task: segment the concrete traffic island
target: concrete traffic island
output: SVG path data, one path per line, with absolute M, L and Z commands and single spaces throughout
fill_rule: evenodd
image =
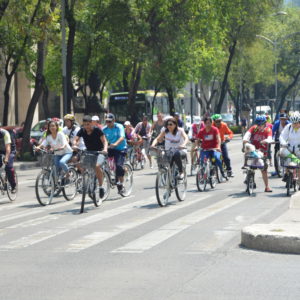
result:
M 273 252 L 282 253 L 287 253 L 300 254 L 300 224 L 280 224 L 272 223 L 270 224 L 256 224 L 243 228 L 242 231 L 241 243 L 244 247 L 257 250 Z
M 289 210 L 270 224 L 254 224 L 243 228 L 241 234 L 241 245 L 247 248 L 257 250 L 281 253 L 300 254 L 300 191 L 291 196 Z

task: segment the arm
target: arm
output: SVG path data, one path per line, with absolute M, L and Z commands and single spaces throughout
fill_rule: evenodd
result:
M 285 127 L 281 133 L 279 137 L 280 145 L 284 147 L 286 147 L 288 145 L 288 141 L 290 126 L 285 126 Z
M 185 148 L 187 144 L 189 141 L 189 139 L 187 135 L 183 129 L 181 131 L 184 138 L 184 141 L 181 147 Z
M 227 126 L 229 125 L 226 125 L 226 129 L 225 134 L 227 134 L 229 139 L 231 140 L 233 138 L 233 134 L 232 130 Z
M 9 160 L 9 157 L 11 153 L 11 143 L 7 143 L 6 145 L 5 143 L 5 150 L 6 150 L 5 154 L 4 163 L 7 164 Z
M 108 143 L 106 138 L 104 134 L 100 137 L 100 139 L 104 147 L 103 150 L 105 152 L 107 152 L 108 147 Z
M 120 136 L 118 140 L 114 143 L 110 145 L 113 148 L 117 147 L 121 142 L 125 140 L 125 132 L 124 127 L 118 127 Z
M 217 150 L 221 151 L 221 141 L 220 134 L 217 134 L 216 139 L 217 137 Z

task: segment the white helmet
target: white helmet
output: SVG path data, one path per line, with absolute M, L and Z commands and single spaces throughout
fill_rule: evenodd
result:
M 294 112 L 289 118 L 291 122 L 291 123 L 296 124 L 294 123 L 299 123 L 300 121 L 300 114 L 298 112 Z

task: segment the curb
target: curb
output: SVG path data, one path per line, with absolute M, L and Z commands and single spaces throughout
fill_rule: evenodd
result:
M 247 248 L 264 251 L 280 253 L 300 254 L 300 224 L 255 224 L 250 226 L 249 226 L 242 229 L 241 240 L 241 245 Z

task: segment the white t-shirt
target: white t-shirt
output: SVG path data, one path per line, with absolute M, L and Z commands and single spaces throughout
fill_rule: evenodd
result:
M 63 133 L 68 137 L 69 137 L 71 144 L 73 144 L 73 141 L 80 129 L 80 127 L 78 126 L 75 127 L 73 131 L 72 132 L 72 127 L 70 130 L 66 125 L 63 129 Z M 79 140 L 78 148 L 81 150 L 85 150 L 86 148 L 82 136 Z
M 165 149 L 168 150 L 173 149 L 177 149 L 181 146 L 182 146 L 185 140 L 184 137 L 184 131 L 182 128 L 178 128 L 178 130 L 174 136 L 171 132 L 166 132 L 165 131 L 167 130 L 164 127 L 161 132 L 165 132 L 165 143 Z
M 62 150 L 57 151 L 56 150 L 54 154 L 59 155 L 63 155 L 67 153 L 71 153 L 73 152 L 70 146 L 64 133 L 62 132 L 58 132 L 55 140 L 51 134 L 47 136 L 45 140 L 42 142 L 42 146 L 46 147 L 47 146 L 49 145 L 55 150 L 59 148 L 66 147 Z
M 300 145 L 300 129 L 294 129 L 292 126 L 292 124 L 287 124 L 280 135 L 279 140 L 281 145 L 285 146 L 289 143 L 292 147 Z

